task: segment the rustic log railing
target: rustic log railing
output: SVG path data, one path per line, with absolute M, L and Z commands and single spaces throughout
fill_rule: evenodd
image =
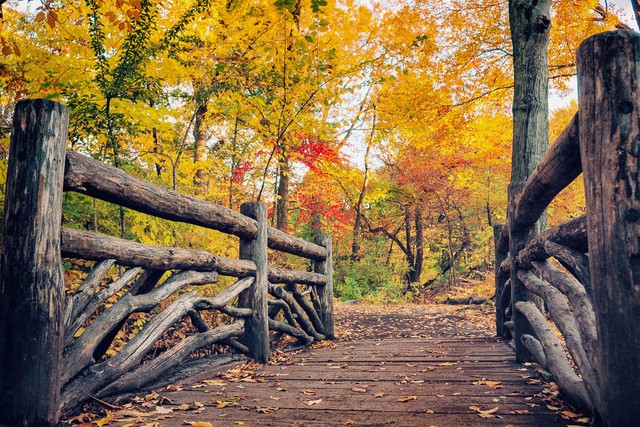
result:
M 266 206 L 260 203 L 245 203 L 239 212 L 154 185 L 77 152 L 65 152 L 68 114 L 62 105 L 46 100 L 26 100 L 16 105 L 9 157 L 0 288 L 0 425 L 55 425 L 62 413 L 93 397 L 100 398 L 142 388 L 198 350 L 221 344 L 263 363 L 270 357 L 272 342 L 287 334 L 303 345 L 333 337 L 333 288 L 331 239 L 327 235 L 312 243 L 267 226 Z M 240 237 L 239 259 L 225 258 L 204 250 L 147 245 L 93 232 L 61 227 L 62 191 L 74 191 L 164 219 L 197 225 Z M 62 257 L 96 261 L 83 283 L 65 299 Z M 307 258 L 314 272 L 280 268 L 269 265 L 267 248 Z M 238 280 L 212 298 L 198 295 L 197 287 L 218 282 L 219 276 L 232 276 Z M 120 331 L 140 313 L 147 313 L 143 326 L 118 348 L 112 347 Z M 184 339 L 155 355 L 154 348 L 164 334 L 188 323 Z
M 516 196 L 508 211 L 508 226 L 495 228 L 496 270 L 496 322 L 498 337 L 513 337 L 518 361 L 535 360 L 552 374 L 564 395 L 580 409 L 595 414 L 596 424 L 611 426 L 635 425 L 640 415 L 640 228 L 640 181 L 639 177 L 640 105 L 640 35 L 629 30 L 598 34 L 582 43 L 577 56 L 579 96 L 579 111 L 526 183 L 513 183 L 508 190 Z M 532 232 L 536 222 L 556 195 L 581 173 L 584 179 L 587 207 L 586 214 L 535 236 Z M 559 341 L 532 295 L 542 298 L 551 320 L 562 334 L 571 359 L 567 358 Z

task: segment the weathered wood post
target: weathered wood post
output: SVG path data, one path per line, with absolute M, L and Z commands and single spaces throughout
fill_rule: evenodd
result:
M 504 328 L 505 316 L 505 311 L 501 301 L 506 281 L 508 278 L 502 271 L 500 267 L 503 261 L 507 258 L 508 254 L 501 246 L 500 237 L 503 227 L 500 223 L 493 226 L 494 234 L 495 272 L 495 293 L 496 315 L 496 336 L 501 338 L 505 336 Z
M 68 112 L 62 105 L 48 100 L 38 99 L 21 101 L 16 105 L 11 138 L 4 210 L 4 249 L 1 260 L 0 289 L 0 425 L 55 425 L 59 418 L 60 374 L 63 339 L 64 281 L 60 250 L 61 216 L 66 141 L 68 126 Z
M 589 261 L 592 284 L 593 305 L 596 315 L 598 338 L 597 351 L 600 379 L 600 395 L 596 407 L 601 423 L 606 426 L 636 426 L 640 415 L 640 127 L 640 35 L 631 31 L 614 31 L 593 36 L 581 45 L 578 52 L 580 143 L 586 195 Z
M 517 275 L 518 270 L 517 255 L 535 235 L 536 231 L 536 225 L 528 227 L 520 227 L 515 220 L 515 210 L 518 199 L 524 187 L 525 182 L 515 182 L 508 185 L 509 201 L 508 211 L 509 233 L 509 257 L 511 265 L 510 279 L 511 285 L 511 303 L 514 307 L 516 302 L 529 300 L 527 288 L 519 279 Z M 514 309 L 512 312 L 512 316 L 514 324 L 514 339 L 516 358 L 518 362 L 529 362 L 535 360 L 533 356 L 524 346 L 521 340 L 522 336 L 526 334 L 533 336 L 537 336 L 523 314 Z
M 334 326 L 333 297 L 333 284 L 332 241 L 331 236 L 321 236 L 316 239 L 316 243 L 326 248 L 327 252 L 327 256 L 325 260 L 318 260 L 314 262 L 314 272 L 322 274 L 327 278 L 327 285 L 318 288 L 318 296 L 320 307 L 319 315 L 324 327 L 324 335 L 329 339 L 335 339 Z
M 241 213 L 256 220 L 258 230 L 255 239 L 240 239 L 240 259 L 249 259 L 256 264 L 257 269 L 253 286 L 239 295 L 239 306 L 253 309 L 253 313 L 246 323 L 245 332 L 239 340 L 249 348 L 251 358 L 260 363 L 266 363 L 270 356 L 270 347 L 268 318 L 268 264 L 267 215 L 266 204 L 248 202 L 241 205 Z

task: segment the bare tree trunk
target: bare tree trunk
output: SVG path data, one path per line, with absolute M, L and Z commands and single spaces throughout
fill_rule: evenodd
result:
M 510 246 L 512 303 L 527 300 L 526 289 L 517 276 L 516 255 L 535 234 L 536 226 L 524 229 L 518 228 L 513 219 L 516 204 L 511 200 L 519 194 L 525 182 L 542 159 L 549 145 L 548 104 L 548 52 L 551 0 L 509 0 L 509 12 L 514 62 L 513 143 L 511 180 L 509 195 Z M 532 356 L 522 344 L 521 338 L 522 334 L 534 334 L 520 311 L 514 310 L 516 358 L 520 362 L 531 360 Z M 544 214 L 538 223 L 541 229 L 546 221 Z
M 276 213 L 276 228 L 280 230 L 286 231 L 288 227 L 288 206 L 289 194 L 290 172 L 290 166 L 288 153 L 284 152 L 281 155 L 279 162 L 279 176 L 277 190 Z
M 420 281 L 421 272 L 422 272 L 424 253 L 424 243 L 423 220 L 422 222 L 423 214 L 423 207 L 420 205 L 416 205 L 415 210 L 415 216 L 414 220 L 415 226 L 415 256 L 413 273 L 412 282 L 415 283 Z
M 205 134 L 203 127 L 204 127 L 204 119 L 207 112 L 207 106 L 206 103 L 199 106 L 198 107 L 196 112 L 193 132 L 194 140 L 194 163 L 205 161 L 207 157 Z M 199 194 L 202 194 L 206 178 L 206 172 L 201 167 L 197 167 L 195 174 L 195 183 Z
M 356 216 L 353 231 L 353 233 L 351 260 L 355 261 L 359 259 L 360 245 L 360 233 L 362 218 L 362 207 L 368 181 L 369 168 L 368 159 L 375 132 L 376 124 L 376 116 L 374 112 L 371 132 L 366 149 L 364 159 L 364 175 L 363 182 L 356 207 Z

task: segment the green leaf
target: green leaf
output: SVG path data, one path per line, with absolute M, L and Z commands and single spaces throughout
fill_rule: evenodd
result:
M 314 41 L 313 37 L 309 35 L 305 35 L 307 36 L 304 36 L 305 40 L 309 42 L 309 43 L 313 43 Z

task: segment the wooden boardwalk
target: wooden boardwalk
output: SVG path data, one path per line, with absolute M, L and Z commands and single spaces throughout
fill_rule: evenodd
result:
M 378 336 L 373 338 L 360 337 L 347 341 L 340 341 L 318 348 L 305 350 L 292 357 L 281 356 L 276 364 L 240 366 L 210 380 L 180 387 L 180 391 L 158 391 L 166 400 L 159 400 L 164 416 L 144 417 L 145 423 L 157 422 L 159 426 L 174 426 L 205 422 L 215 426 L 334 426 L 347 425 L 386 426 L 566 426 L 564 422 L 539 399 L 542 388 L 535 372 L 529 368 L 516 363 L 511 349 L 485 332 L 461 330 L 455 324 L 455 316 L 446 324 L 435 325 L 429 334 L 414 333 L 418 328 L 406 328 L 422 323 L 429 313 L 401 316 L 391 316 L 370 316 L 368 327 L 375 331 L 377 322 L 390 326 L 386 331 L 404 331 L 395 337 Z M 111 423 L 122 426 L 128 422 Z

